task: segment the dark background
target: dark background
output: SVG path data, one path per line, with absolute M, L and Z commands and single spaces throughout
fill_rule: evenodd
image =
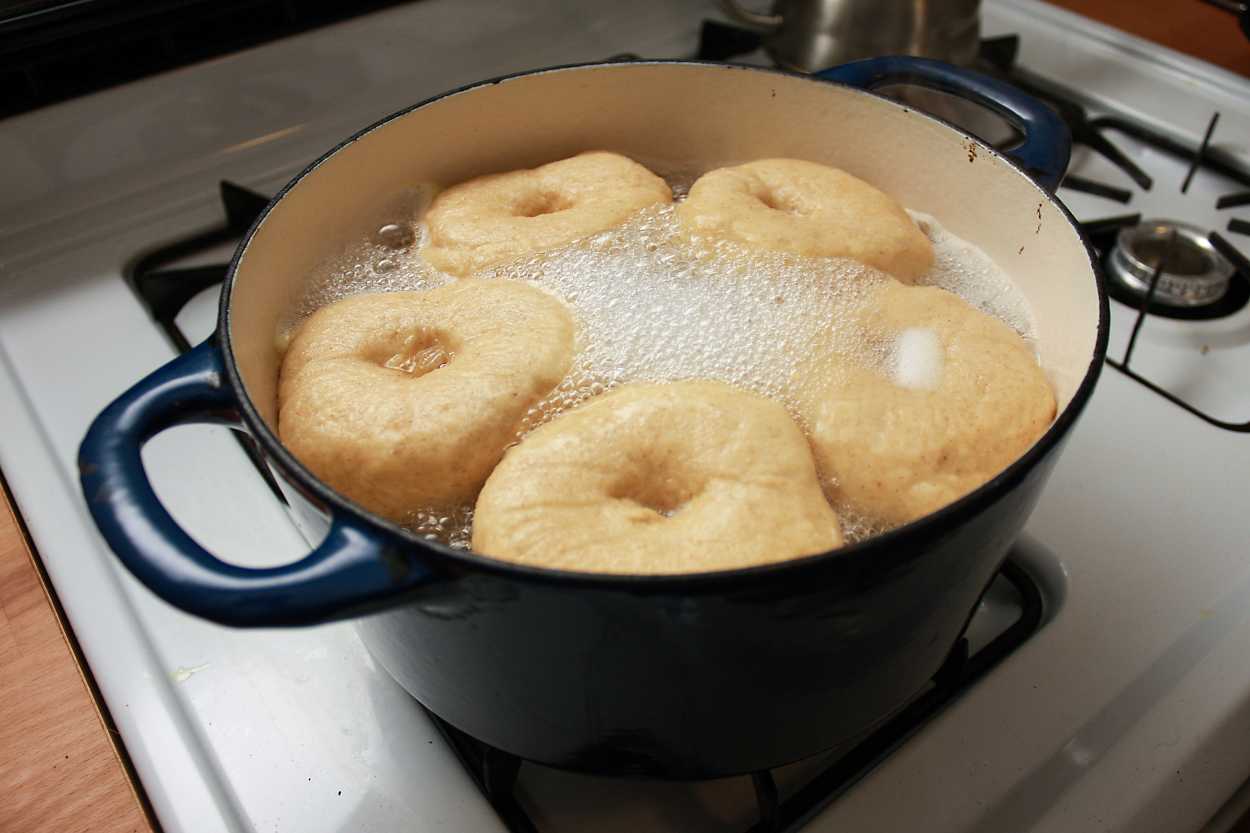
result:
M 401 0 L 164 0 L 155 3 L 130 0 L 0 0 L 0 119 L 77 96 L 398 4 Z

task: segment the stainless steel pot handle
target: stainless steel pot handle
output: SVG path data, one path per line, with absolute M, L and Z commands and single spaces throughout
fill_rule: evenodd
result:
M 224 562 L 196 543 L 177 523 L 160 502 L 147 477 L 140 454 L 143 443 L 165 430 L 180 424 L 211 423 L 241 427 L 238 404 L 225 378 L 223 359 L 215 339 L 210 339 L 149 375 L 119 397 L 94 420 L 79 449 L 80 483 L 90 512 L 106 541 L 133 575 L 164 600 L 184 610 L 220 623 L 238 626 L 302 625 L 362 614 L 435 577 L 433 572 L 415 558 L 417 549 L 333 511 L 328 535 L 311 553 L 291 564 L 267 568 L 248 568 Z
M 783 16 L 778 14 L 766 14 L 749 10 L 742 7 L 737 0 L 722 0 L 722 6 L 728 15 L 736 21 L 745 25 L 771 31 L 781 26 L 783 22 Z

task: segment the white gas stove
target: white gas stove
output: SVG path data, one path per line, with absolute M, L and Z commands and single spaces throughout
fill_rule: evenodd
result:
M 759 819 L 751 779 L 660 785 L 592 779 L 525 764 L 507 807 L 521 807 L 535 827 L 495 811 L 430 717 L 373 663 L 349 623 L 286 631 L 232 631 L 189 617 L 159 602 L 119 567 L 94 530 L 79 496 L 74 457 L 90 419 L 120 391 L 174 355 L 173 330 L 195 343 L 214 327 L 216 287 L 203 288 L 162 328 L 127 279 L 140 255 L 220 225 L 219 179 L 267 194 L 337 140 L 394 110 L 457 85 L 512 71 L 633 53 L 646 57 L 691 57 L 698 47 L 701 20 L 721 17 L 714 2 L 603 4 L 425 0 L 0 122 L 0 311 L 0 464 L 162 826 L 171 833 L 245 831 L 542 830 L 745 831 Z M 1250 435 L 1228 428 L 1250 421 L 1250 307 L 1144 317 L 1125 372 L 1109 366 L 1013 556 L 1041 586 L 1045 610 L 1040 628 L 933 716 L 872 751 L 814 803 L 804 831 L 1222 831 L 1250 799 L 1250 573 Z M 1112 116 L 1098 130 L 1152 178 L 1150 190 L 1085 145 L 1076 147 L 1071 174 L 1129 193 L 1110 198 L 1065 188 L 1060 195 L 1083 222 L 1132 214 L 1190 222 L 1250 253 L 1250 239 L 1227 229 L 1230 218 L 1250 218 L 1250 207 L 1216 208 L 1218 198 L 1250 189 L 1228 171 L 1250 163 L 1250 81 L 1029 0 L 990 0 L 982 12 L 985 36 L 1019 35 L 1019 67 L 1061 86 L 1092 120 Z M 252 566 L 293 559 L 307 547 L 228 430 L 201 426 L 167 431 L 144 451 L 155 487 L 178 520 L 212 551 Z M 1000 581 L 974 621 L 973 653 L 1021 615 L 1022 596 Z M 1112 305 L 1110 358 L 1123 365 L 1140 303 L 1124 291 Z M 221 261 L 230 247 L 223 233 L 162 269 Z M 1166 149 L 1169 140 L 1197 150 L 1216 111 L 1221 115 L 1184 195 L 1189 159 Z M 828 761 L 775 772 L 783 799 Z

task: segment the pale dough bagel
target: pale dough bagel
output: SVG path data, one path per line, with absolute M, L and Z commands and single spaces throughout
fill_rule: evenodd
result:
M 510 443 L 526 410 L 553 389 L 568 371 L 572 357 L 574 325 L 563 303 L 543 291 L 519 282 L 466 280 L 425 292 L 359 294 L 318 310 L 299 328 L 283 360 L 279 389 L 279 435 L 284 444 L 317 476 L 360 505 L 399 522 L 418 508 L 469 504 Z
M 913 520 L 936 510 L 982 485 L 1024 453 L 1048 427 L 1057 410 L 1053 393 L 1031 349 L 1014 330 L 947 291 L 930 287 L 907 287 L 890 281 L 876 289 L 859 321 L 871 339 L 889 347 L 891 359 L 878 371 L 835 359 L 822 368 L 804 406 L 816 457 L 823 475 L 834 480 L 833 498 L 868 516 L 893 525 Z
M 932 244 L 897 201 L 867 183 L 839 169 L 798 159 L 764 159 L 733 167 L 717 169 L 703 175 L 693 185 L 686 200 L 677 207 L 677 215 L 688 232 L 701 236 L 731 240 L 753 247 L 815 257 L 844 257 L 854 259 L 910 283 L 929 269 L 933 259 Z
M 671 190 L 664 180 L 636 162 L 613 152 L 594 151 L 526 170 L 482 176 L 447 189 L 436 198 L 426 215 L 429 238 L 422 254 L 429 263 L 443 272 L 464 276 L 496 264 L 560 246 L 622 224 L 634 213 L 653 204 L 672 202 Z
M 603 395 L 533 431 L 507 453 L 482 490 L 475 508 L 473 550 L 523 564 L 580 571 L 625 574 L 687 573 L 751 566 L 829 550 L 842 545 L 839 521 L 823 495 L 805 436 L 780 404 L 716 381 L 690 381 L 667 384 L 634 383 Z

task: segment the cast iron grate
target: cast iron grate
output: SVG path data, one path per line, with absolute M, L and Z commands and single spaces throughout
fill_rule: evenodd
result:
M 189 351 L 192 346 L 176 319 L 187 303 L 201 292 L 224 282 L 229 267 L 228 262 L 189 267 L 173 267 L 177 262 L 212 250 L 242 237 L 268 203 L 270 198 L 223 180 L 219 186 L 225 220 L 220 224 L 169 242 L 143 253 L 126 266 L 123 272 L 149 313 L 181 354 Z M 276 497 L 285 504 L 285 498 L 254 440 L 243 431 L 234 430 L 233 435 Z
M 751 780 L 759 818 L 745 833 L 793 833 L 849 789 L 892 752 L 1034 634 L 1043 620 L 1046 605 L 1036 582 L 1025 569 L 1009 558 L 1000 569 L 1000 574 L 1019 594 L 1021 612 L 1016 620 L 977 652 L 970 654 L 968 638 L 961 637 L 925 692 L 843 755 L 837 757 L 786 798 L 781 799 L 773 773 L 767 770 L 742 777 Z M 510 833 L 541 833 L 516 790 L 524 761 L 473 738 L 427 712 Z
M 221 224 L 163 244 L 140 255 L 125 267 L 124 273 L 154 319 L 181 353 L 190 350 L 191 344 L 176 322 L 177 317 L 188 302 L 202 291 L 225 281 L 229 263 L 223 263 L 177 269 L 171 265 L 241 238 L 269 202 L 269 198 L 227 181 L 218 184 L 225 217 Z

